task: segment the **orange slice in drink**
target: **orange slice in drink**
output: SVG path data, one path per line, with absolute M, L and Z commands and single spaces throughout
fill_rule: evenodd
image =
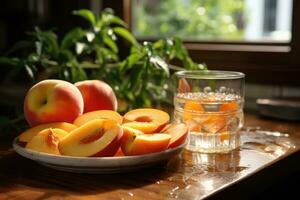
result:
M 202 123 L 202 130 L 203 130 L 208 134 L 214 134 L 220 131 L 226 127 L 226 118 L 224 116 L 214 115 L 210 115 L 209 119 Z
M 225 111 L 234 111 L 238 109 L 238 103 L 235 101 L 231 101 L 233 102 L 226 103 L 221 105 L 220 107 L 220 111 L 224 112 Z
M 185 121 L 192 120 L 195 116 L 196 115 L 192 113 L 194 112 L 198 113 L 196 112 L 203 113 L 205 111 L 203 107 L 202 106 L 199 101 L 191 100 L 186 100 L 184 107 L 183 120 Z

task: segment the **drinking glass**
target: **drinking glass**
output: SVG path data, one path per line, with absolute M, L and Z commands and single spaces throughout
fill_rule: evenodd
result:
M 230 71 L 218 71 L 214 70 L 210 71 L 180 71 L 176 73 L 177 81 L 176 90 L 174 98 L 174 121 L 186 123 L 190 131 L 187 144 L 186 149 L 193 151 L 208 153 L 225 153 L 237 148 L 240 144 L 240 138 L 239 131 L 243 125 L 244 84 L 244 79 L 245 75 L 243 73 Z

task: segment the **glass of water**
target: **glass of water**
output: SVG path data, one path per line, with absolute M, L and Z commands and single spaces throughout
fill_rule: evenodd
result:
M 239 131 L 243 125 L 244 84 L 244 79 L 245 75 L 243 73 L 230 71 L 180 71 L 176 73 L 177 81 L 177 90 L 174 97 L 174 117 L 175 121 L 187 124 L 190 130 L 187 147 L 188 150 L 208 153 L 225 153 L 237 148 L 240 144 L 240 138 Z

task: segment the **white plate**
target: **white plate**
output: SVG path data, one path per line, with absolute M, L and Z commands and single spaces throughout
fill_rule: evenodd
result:
M 24 157 L 28 158 L 48 167 L 58 170 L 76 173 L 98 173 L 100 174 L 117 173 L 132 171 L 137 170 L 143 168 L 166 163 L 172 157 L 180 153 L 186 144 L 183 144 L 175 148 L 170 149 L 160 152 L 136 156 L 112 157 L 82 157 L 60 156 L 34 151 L 25 148 L 20 145 L 16 137 L 13 142 L 13 147 L 17 153 Z

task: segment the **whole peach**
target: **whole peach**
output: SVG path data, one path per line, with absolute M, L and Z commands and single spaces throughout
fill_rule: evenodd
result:
M 45 123 L 58 122 L 68 122 L 72 123 L 74 120 L 76 118 L 83 113 L 83 98 L 79 90 L 72 84 L 68 82 L 60 80 L 51 79 L 40 82 L 34 85 L 27 93 L 24 104 L 24 111 L 25 117 L 30 126 L 34 126 Z
M 80 91 L 83 97 L 84 103 L 84 113 L 97 110 L 112 110 L 116 111 L 117 109 L 118 104 L 117 103 L 117 99 L 114 93 L 112 88 L 106 83 L 102 81 L 96 80 L 85 80 L 87 81 L 83 81 L 75 83 L 75 85 Z

